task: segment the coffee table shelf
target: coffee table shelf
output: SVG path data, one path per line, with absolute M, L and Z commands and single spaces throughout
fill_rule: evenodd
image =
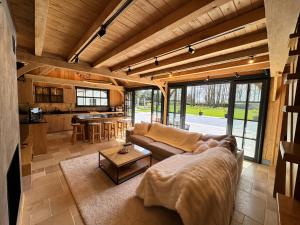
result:
M 118 151 L 123 147 L 121 146 L 100 151 L 99 152 L 99 166 L 102 170 L 115 184 L 119 184 L 140 174 L 152 165 L 152 156 L 151 152 L 137 145 L 133 145 L 129 152 L 125 154 L 119 154 Z

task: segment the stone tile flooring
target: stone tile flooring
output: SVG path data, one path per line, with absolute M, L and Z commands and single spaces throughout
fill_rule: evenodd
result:
M 95 144 L 83 143 L 71 144 L 71 132 L 48 134 L 48 153 L 34 158 L 32 167 L 33 169 L 33 174 L 23 178 L 24 200 L 24 211 L 22 221 L 22 225 L 82 225 L 83 223 L 67 184 L 58 164 L 62 160 L 96 152 L 100 148 L 106 148 L 116 145 L 116 141 L 105 142 Z M 244 161 L 243 173 L 238 186 L 238 190 L 236 200 L 235 213 L 231 225 L 277 225 L 276 200 L 272 197 L 272 193 L 274 178 L 274 168 L 272 168 L 246 161 Z

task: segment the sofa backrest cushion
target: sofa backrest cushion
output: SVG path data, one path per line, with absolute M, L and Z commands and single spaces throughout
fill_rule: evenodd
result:
M 149 129 L 151 125 L 148 123 L 143 122 L 141 123 L 136 123 L 134 127 L 133 134 L 136 135 L 146 135 L 144 134 L 148 133 Z
M 162 142 L 167 144 L 181 149 L 188 152 L 192 152 L 194 150 L 193 148 L 196 142 L 202 137 L 201 133 L 190 132 L 183 130 L 171 127 L 157 123 L 153 123 L 149 131 L 145 136 L 149 137 L 155 140 L 155 141 Z

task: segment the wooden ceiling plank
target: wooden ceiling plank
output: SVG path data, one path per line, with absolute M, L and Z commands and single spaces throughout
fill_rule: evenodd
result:
M 238 28 L 244 26 L 248 24 L 260 24 L 265 22 L 265 11 L 263 7 L 257 9 L 236 17 L 228 20 L 224 22 L 211 27 L 204 30 L 200 28 L 199 30 L 190 34 L 186 35 L 181 39 L 170 43 L 159 48 L 139 55 L 126 61 L 116 65 L 111 68 L 112 71 L 116 71 L 129 66 L 129 65 L 133 65 L 140 62 L 163 54 L 175 50 L 173 49 L 178 49 L 188 45 L 220 34 L 225 33 Z
M 118 72 L 120 73 L 112 72 L 107 68 L 102 67 L 98 68 L 94 68 L 86 65 L 78 64 L 74 64 L 68 63 L 62 59 L 50 57 L 40 56 L 36 56 L 26 51 L 21 49 L 17 49 L 17 59 L 20 61 L 30 63 L 37 63 L 42 65 L 40 66 L 52 66 L 52 67 L 64 69 L 74 71 L 85 73 L 89 73 L 108 78 L 113 78 L 118 80 L 122 80 L 134 82 L 144 84 L 157 86 L 158 84 L 148 79 L 143 79 L 130 77 L 128 76 L 124 73 Z
M 89 41 L 90 41 L 93 36 L 99 31 L 99 29 L 104 22 L 109 17 L 122 5 L 127 1 L 125 0 L 121 0 L 123 1 L 109 1 L 109 2 L 105 8 L 97 18 L 90 28 L 84 34 L 80 40 L 72 50 L 69 54 L 67 61 L 70 62 L 75 54 Z
M 225 68 L 217 70 L 207 71 L 202 72 L 194 74 L 190 74 L 185 76 L 172 77 L 162 78 L 164 79 L 159 79 L 160 81 L 177 82 L 187 80 L 192 80 L 196 79 L 198 80 L 202 78 L 206 78 L 209 76 L 210 78 L 219 76 L 223 76 L 228 74 L 232 74 L 246 72 L 261 70 L 268 69 L 270 66 L 270 64 L 267 60 L 266 62 L 262 62 L 254 64 L 246 64 L 229 68 Z
M 33 70 L 43 66 L 42 64 L 38 63 L 29 63 L 29 64 L 24 66 L 21 68 L 17 70 L 17 78 L 18 78 L 25 74 L 26 73 L 27 73 Z
M 174 56 L 164 60 L 159 61 L 159 65 L 151 64 L 146 65 L 135 69 L 128 73 L 128 75 L 141 74 L 153 70 L 158 70 L 162 67 L 171 67 L 173 63 L 174 65 L 179 63 L 184 65 L 185 61 L 195 60 L 200 57 L 214 53 L 221 53 L 225 50 L 234 49 L 245 46 L 249 46 L 250 44 L 268 40 L 267 39 L 267 34 L 266 30 L 263 31 L 257 32 L 246 35 L 228 40 L 223 41 L 203 48 L 197 49 L 195 53 L 191 55 L 191 54 L 187 52 L 179 55 Z
M 141 77 L 150 77 L 168 73 L 172 72 L 183 71 L 196 68 L 202 67 L 206 65 L 215 64 L 232 60 L 236 60 L 255 55 L 257 56 L 267 54 L 268 52 L 268 46 L 266 45 L 248 49 L 223 55 L 210 58 L 194 62 L 168 68 L 157 71 L 152 72 L 141 75 Z
M 47 19 L 49 4 L 49 0 L 35 0 L 35 55 L 40 56 L 42 55 L 44 45 L 46 29 Z
M 218 70 L 222 69 L 231 68 L 244 65 L 250 65 L 249 63 L 249 59 L 244 59 L 240 60 L 232 61 L 214 65 L 210 65 L 208 66 L 190 70 L 179 72 L 173 73 L 172 75 L 173 77 L 180 76 L 191 75 L 205 72 L 209 72 Z M 254 63 L 250 64 L 256 65 L 260 64 L 264 62 L 269 62 L 269 56 L 267 55 L 262 55 L 264 56 L 255 57 L 255 59 Z M 168 75 L 167 75 L 168 77 L 170 76 Z
M 41 69 L 40 74 L 45 74 L 46 75 L 51 72 L 54 68 L 49 66 L 45 66 L 45 67 Z
M 124 91 L 124 88 L 120 86 L 117 86 L 109 84 L 104 84 L 89 82 L 74 80 L 59 78 L 47 76 L 37 75 L 25 74 L 25 79 L 32 79 L 33 82 L 39 82 L 56 84 L 67 85 L 77 86 L 88 87 L 92 87 L 104 89 L 108 89 L 120 91 Z
M 195 0 L 191 0 L 184 5 L 158 21 L 140 32 L 138 34 L 133 36 L 119 45 L 114 49 L 101 56 L 93 65 L 96 68 L 101 66 L 108 60 L 119 56 L 125 52 L 131 50 L 137 46 L 142 44 L 143 41 L 148 41 L 151 39 L 155 38 L 159 35 L 159 31 L 167 29 L 171 30 L 180 25 L 190 21 L 192 17 L 201 14 L 205 13 L 217 6 L 222 5 L 230 0 L 215 0 L 217 1 L 209 0 L 201 0 L 203 1 Z

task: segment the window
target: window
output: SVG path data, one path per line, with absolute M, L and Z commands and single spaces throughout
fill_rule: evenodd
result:
M 35 86 L 35 102 L 38 103 L 63 103 L 63 88 L 47 87 L 45 87 Z
M 83 88 L 76 88 L 76 92 L 77 106 L 108 106 L 108 90 L 93 89 Z

